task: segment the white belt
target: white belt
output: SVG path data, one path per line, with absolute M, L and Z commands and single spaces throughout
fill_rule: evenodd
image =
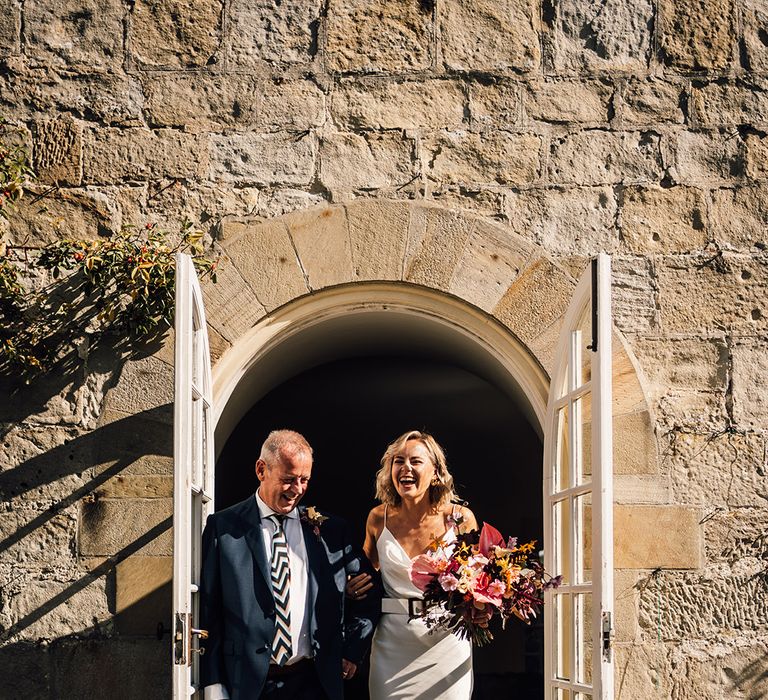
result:
M 387 614 L 402 614 L 407 615 L 411 618 L 423 617 L 427 611 L 427 604 L 423 599 L 417 598 L 388 598 L 382 598 L 382 613 Z

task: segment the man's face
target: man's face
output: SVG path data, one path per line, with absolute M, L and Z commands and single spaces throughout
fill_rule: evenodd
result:
M 259 494 L 263 501 L 273 510 L 278 513 L 285 514 L 289 513 L 297 506 L 307 489 L 312 469 L 312 457 L 304 452 L 287 453 L 283 451 L 280 458 L 274 458 L 269 465 L 264 460 L 259 459 L 256 464 L 256 473 L 260 483 Z

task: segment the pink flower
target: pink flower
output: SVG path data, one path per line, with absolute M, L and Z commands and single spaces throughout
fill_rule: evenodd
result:
M 490 596 L 498 597 L 502 596 L 506 591 L 506 584 L 498 580 L 494 580 L 488 585 L 487 590 Z
M 433 555 L 427 554 L 421 554 L 412 560 L 409 573 L 411 580 L 417 588 L 423 592 L 426 591 L 430 583 L 434 580 L 435 576 L 441 573 L 445 570 L 447 563 L 445 560 L 437 560 Z
M 447 573 L 443 573 L 437 578 L 443 590 L 448 591 L 453 591 L 457 589 L 459 582 L 457 578 L 453 574 Z
M 498 530 L 484 521 L 481 532 L 478 547 L 481 553 L 487 557 L 494 546 L 503 546 L 504 542 L 504 538 Z

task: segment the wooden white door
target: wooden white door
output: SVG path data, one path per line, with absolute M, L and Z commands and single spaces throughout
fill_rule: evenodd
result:
M 202 633 L 198 628 L 198 589 L 201 560 L 201 534 L 207 516 L 213 509 L 213 473 L 214 457 L 212 391 L 210 357 L 202 295 L 192 259 L 186 254 L 176 254 L 176 263 L 174 440 L 174 497 L 173 530 L 174 538 L 172 648 L 173 674 L 173 696 L 175 700 L 187 699 L 197 694 L 198 656 L 196 638 Z
M 544 507 L 545 569 L 554 574 L 562 574 L 564 583 L 558 588 L 547 592 L 545 606 L 545 700 L 613 700 L 613 536 L 611 346 L 611 284 L 610 257 L 601 253 L 585 272 L 579 282 L 566 315 L 557 348 L 548 402 L 544 446 Z

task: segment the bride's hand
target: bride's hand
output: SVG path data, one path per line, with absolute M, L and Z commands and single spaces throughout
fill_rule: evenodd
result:
M 367 593 L 373 586 L 372 577 L 367 573 L 362 573 L 348 579 L 345 590 L 346 596 L 354 600 L 360 600 L 365 598 Z

